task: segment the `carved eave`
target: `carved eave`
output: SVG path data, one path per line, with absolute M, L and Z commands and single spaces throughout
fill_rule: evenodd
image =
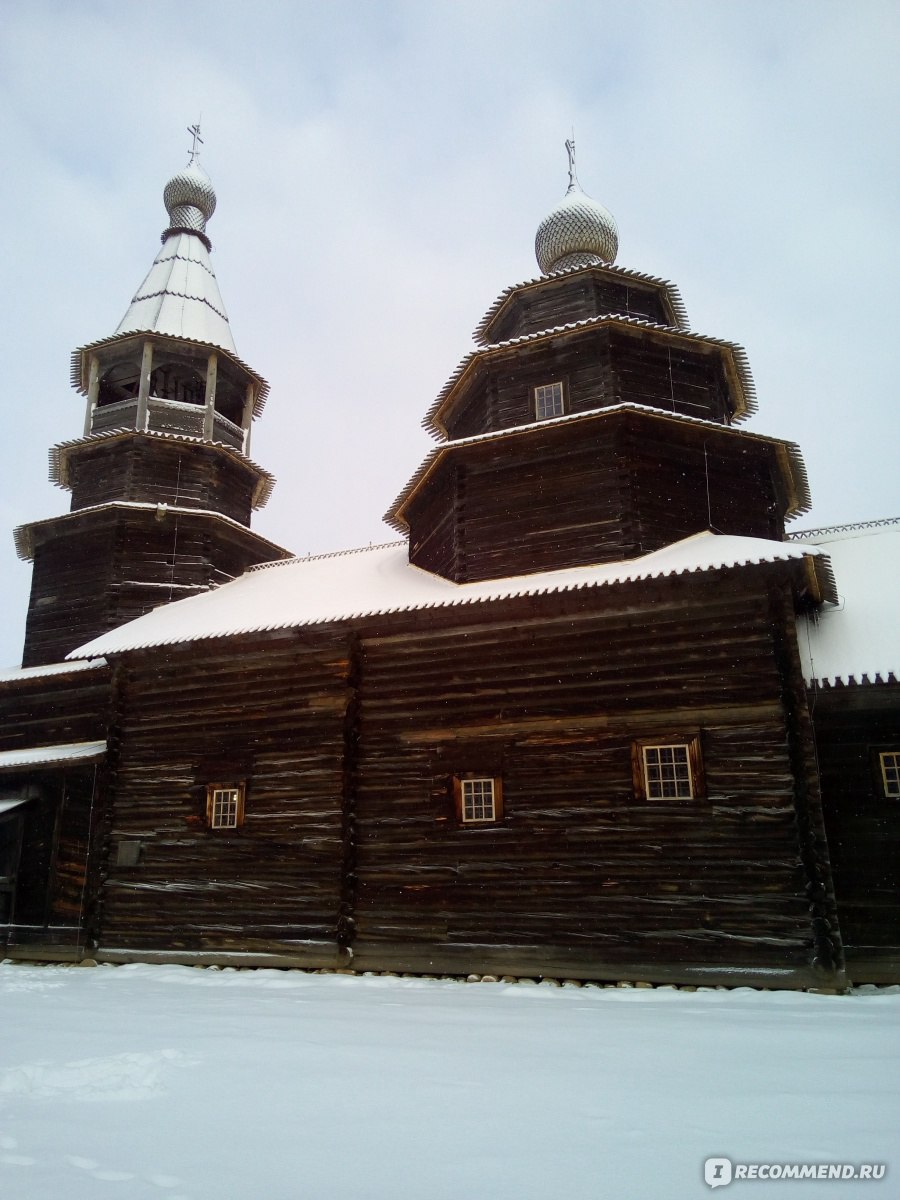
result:
M 421 426 L 436 440 L 448 438 L 447 420 L 452 413 L 468 396 L 486 364 L 504 356 L 514 357 L 519 348 L 553 342 L 562 343 L 578 338 L 584 331 L 610 327 L 638 336 L 649 334 L 665 345 L 716 355 L 723 365 L 733 404 L 732 421 L 736 423 L 754 414 L 757 410 L 755 389 L 746 353 L 742 347 L 734 343 L 706 335 L 678 331 L 637 318 L 604 315 L 560 326 L 538 333 L 526 335 L 470 352 L 459 364 L 426 414 Z
M 253 389 L 253 417 L 258 418 L 262 413 L 270 390 L 268 382 L 235 354 L 213 343 L 166 335 L 150 331 L 130 331 L 124 334 L 107 337 L 81 347 L 72 353 L 70 378 L 72 387 L 86 397 L 89 389 L 90 361 L 92 357 L 98 358 L 102 364 L 113 364 L 130 355 L 140 359 L 142 345 L 149 341 L 156 347 L 176 352 L 195 345 L 206 356 L 213 353 L 232 364 L 242 374 L 246 376 Z M 109 353 L 115 347 L 115 353 Z
M 225 527 L 241 538 L 251 540 L 254 545 L 263 546 L 272 551 L 272 560 L 293 557 L 289 551 L 254 532 L 247 526 L 223 514 L 211 510 L 173 505 L 128 501 L 114 501 L 104 504 L 82 508 L 69 513 L 20 526 L 13 531 L 17 556 L 24 561 L 33 561 L 35 548 L 48 539 L 66 533 L 67 527 L 74 529 L 88 518 L 119 512 L 151 512 L 161 519 L 171 516 L 190 519 L 204 519 Z
M 550 428 L 611 419 L 622 414 L 632 414 L 656 421 L 671 422 L 684 427 L 696 427 L 706 440 L 712 438 L 737 439 L 771 447 L 778 466 L 785 497 L 785 519 L 792 519 L 809 511 L 811 499 L 806 468 L 797 444 L 666 411 L 632 403 L 626 403 L 582 412 L 567 414 L 560 417 L 447 442 L 432 449 L 383 518 L 396 531 L 405 535 L 409 528 L 406 513 L 414 497 L 447 458 L 469 447 L 520 437 L 533 437 Z
M 249 468 L 257 477 L 252 493 L 251 506 L 255 511 L 263 508 L 270 498 L 276 482 L 275 477 L 237 449 L 222 442 L 209 441 L 187 435 L 154 431 L 114 430 L 76 439 L 53 446 L 49 452 L 49 477 L 51 482 L 65 490 L 71 490 L 69 460 L 73 452 L 86 446 L 118 440 L 141 438 L 154 439 L 188 445 L 213 448 Z
M 482 346 L 491 345 L 491 328 L 501 320 L 511 306 L 521 298 L 527 298 L 530 293 L 550 287 L 558 281 L 565 281 L 574 276 L 593 276 L 621 284 L 634 283 L 657 292 L 669 319 L 668 324 L 673 328 L 686 333 L 690 328 L 687 312 L 678 287 L 669 281 L 631 269 L 609 265 L 593 265 L 586 267 L 574 267 L 528 280 L 509 287 L 500 294 L 482 318 L 474 333 L 474 340 Z

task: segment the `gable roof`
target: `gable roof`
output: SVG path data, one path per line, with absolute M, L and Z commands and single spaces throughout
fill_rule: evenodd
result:
M 211 638 L 353 620 L 400 612 L 464 605 L 507 598 L 613 586 L 629 582 L 718 570 L 723 568 L 815 558 L 816 552 L 795 544 L 704 532 L 638 558 L 512 577 L 458 584 L 409 564 L 406 542 L 397 542 L 341 553 L 261 565 L 213 591 L 164 605 L 80 647 L 67 657 L 83 658 Z

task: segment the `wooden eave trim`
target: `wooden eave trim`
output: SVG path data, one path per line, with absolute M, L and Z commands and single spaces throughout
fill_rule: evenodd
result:
M 710 356 L 718 356 L 723 365 L 735 402 L 732 421 L 740 421 L 756 412 L 755 395 L 745 351 L 736 344 L 707 335 L 660 326 L 642 319 L 620 315 L 602 315 L 473 350 L 462 362 L 422 422 L 423 427 L 435 438 L 448 438 L 446 419 L 456 410 L 463 399 L 475 366 L 508 355 L 515 357 L 524 350 L 553 341 L 564 342 L 584 336 L 588 332 L 612 326 L 636 339 L 645 336 Z
M 411 503 L 450 453 L 499 442 L 508 437 L 538 435 L 552 429 L 563 429 L 580 422 L 606 418 L 634 416 L 639 419 L 670 422 L 685 430 L 694 429 L 701 437 L 720 436 L 749 440 L 758 445 L 775 447 L 776 460 L 783 479 L 788 500 L 785 517 L 790 518 L 808 511 L 810 504 L 805 476 L 797 483 L 795 467 L 803 468 L 797 445 L 748 431 L 629 403 L 573 413 L 543 421 L 536 421 L 463 439 L 443 442 L 432 450 L 383 518 L 390 527 L 404 535 L 408 533 L 409 526 L 405 515 Z
M 258 545 L 262 544 L 273 551 L 272 559 L 286 559 L 294 557 L 290 552 L 258 534 L 248 526 L 214 510 L 161 504 L 121 501 L 112 501 L 75 510 L 64 514 L 17 527 L 13 532 L 18 557 L 26 562 L 33 559 L 35 549 L 49 537 L 78 532 L 76 525 L 83 524 L 85 518 L 96 516 L 105 517 L 114 512 L 141 514 L 153 513 L 163 516 L 171 515 L 180 518 L 212 520 L 226 527 L 229 531 Z
M 254 386 L 255 393 L 253 417 L 258 418 L 263 412 L 270 388 L 268 382 L 237 355 L 217 344 L 150 331 L 130 331 L 124 334 L 117 334 L 88 344 L 73 351 L 71 358 L 70 379 L 72 387 L 82 395 L 88 395 L 89 366 L 90 358 L 95 355 L 102 360 L 107 357 L 103 352 L 113 347 L 120 347 L 126 350 L 138 350 L 147 341 L 155 346 L 176 348 L 186 345 L 202 348 L 205 357 L 212 351 L 222 357 L 241 372 L 249 376 Z M 119 361 L 118 356 L 110 361 Z

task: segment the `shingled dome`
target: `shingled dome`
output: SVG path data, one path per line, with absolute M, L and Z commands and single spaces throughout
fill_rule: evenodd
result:
M 204 233 L 207 220 L 212 216 L 216 206 L 216 195 L 209 177 L 197 162 L 193 162 L 173 176 L 165 186 L 163 196 L 170 220 L 170 229 L 188 229 Z
M 583 192 L 575 174 L 573 144 L 570 151 L 569 184 L 565 198 L 540 222 L 535 239 L 535 252 L 541 273 L 548 274 L 571 268 L 615 262 L 618 246 L 618 232 L 614 218 L 608 210 Z

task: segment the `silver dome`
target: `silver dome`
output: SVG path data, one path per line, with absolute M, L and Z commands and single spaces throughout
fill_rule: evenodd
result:
M 577 182 L 573 180 L 563 201 L 546 216 L 538 227 L 535 242 L 535 252 L 542 274 L 548 274 L 568 268 L 614 262 L 618 247 L 618 233 L 615 220 L 605 207 L 592 199 L 583 192 Z
M 212 216 L 216 206 L 216 195 L 208 176 L 198 163 L 192 162 L 188 166 L 176 173 L 165 186 L 163 197 L 169 215 L 170 229 L 188 229 L 204 233 L 207 220 Z
M 536 257 L 542 273 L 547 274 L 573 268 L 614 262 L 618 247 L 618 232 L 614 219 L 608 210 L 585 194 L 579 184 L 576 172 L 574 134 L 565 144 L 569 162 L 569 185 L 563 201 L 547 215 L 538 227 L 535 242 Z

